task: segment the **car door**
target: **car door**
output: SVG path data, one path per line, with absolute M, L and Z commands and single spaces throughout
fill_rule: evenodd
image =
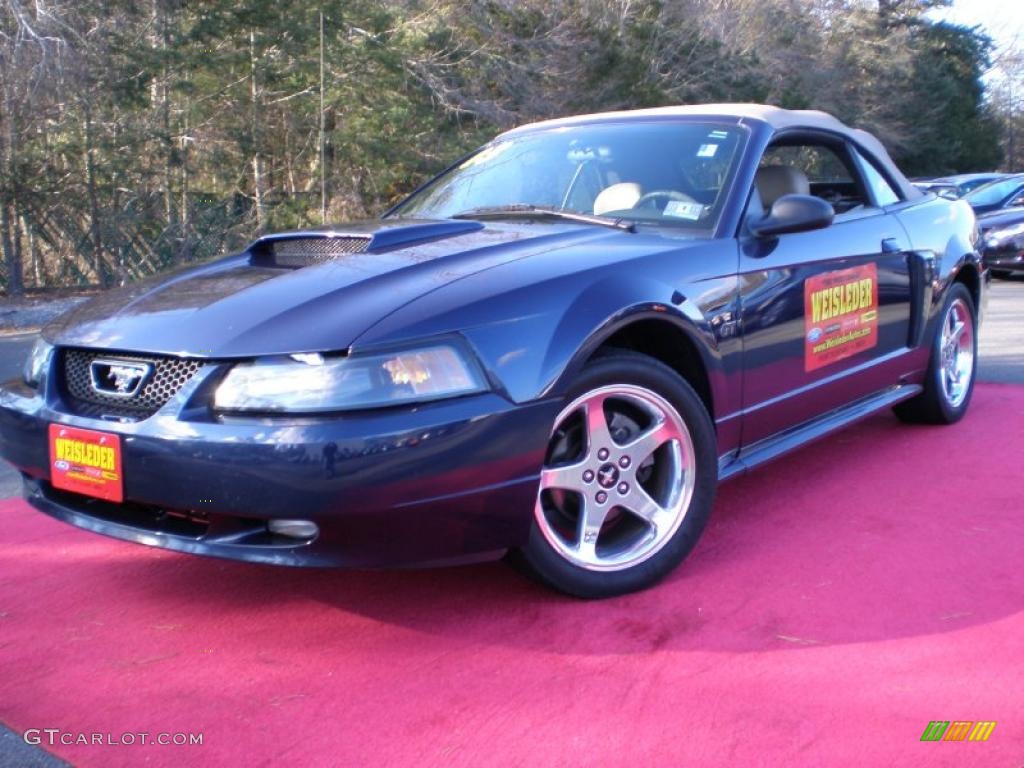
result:
M 741 237 L 740 278 L 740 308 L 744 363 L 742 442 L 746 447 L 889 386 L 899 380 L 893 360 L 907 350 L 911 312 L 910 243 L 900 223 L 882 207 L 900 199 L 889 187 L 892 200 L 880 199 L 885 193 L 872 187 L 884 178 L 867 179 L 859 157 L 843 140 L 803 133 L 782 138 L 768 148 L 760 165 L 787 165 L 803 173 L 809 181 L 810 193 L 828 200 L 837 212 L 833 224 L 823 229 L 781 235 L 770 239 Z M 758 191 L 752 191 L 749 216 L 764 216 Z

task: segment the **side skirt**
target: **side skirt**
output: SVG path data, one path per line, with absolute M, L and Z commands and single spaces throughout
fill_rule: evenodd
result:
M 916 384 L 901 384 L 885 390 L 754 444 L 741 450 L 739 456 L 726 456 L 720 458 L 719 475 L 720 481 L 731 479 L 807 444 L 920 393 L 924 387 Z

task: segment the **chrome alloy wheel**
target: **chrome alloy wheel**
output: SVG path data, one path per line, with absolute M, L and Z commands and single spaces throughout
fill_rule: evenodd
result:
M 970 308 L 963 299 L 957 298 L 951 303 L 943 320 L 940 345 L 941 379 L 944 397 L 952 408 L 958 408 L 964 401 L 970 389 L 975 360 L 973 317 Z
M 616 571 L 629 568 L 653 556 L 674 536 L 689 509 L 695 485 L 695 450 L 690 432 L 676 408 L 655 392 L 635 385 L 616 385 L 594 389 L 571 402 L 556 419 L 542 473 L 535 514 L 539 530 L 557 553 L 573 564 L 591 571 Z

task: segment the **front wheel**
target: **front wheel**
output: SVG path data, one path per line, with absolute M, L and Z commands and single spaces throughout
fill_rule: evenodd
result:
M 616 352 L 589 363 L 554 423 L 545 458 L 529 541 L 520 554 L 526 565 L 546 583 L 566 593 L 587 598 L 606 597 L 649 587 L 673 569 L 695 545 L 709 516 L 717 483 L 716 445 L 711 419 L 700 398 L 684 380 L 660 362 L 632 352 Z
M 949 289 L 944 303 L 939 326 L 932 345 L 932 352 L 923 392 L 915 397 L 895 406 L 894 411 L 904 421 L 918 423 L 951 424 L 960 420 L 966 412 L 972 397 L 976 373 L 977 336 L 976 331 L 976 311 L 970 293 L 962 283 L 955 283 Z

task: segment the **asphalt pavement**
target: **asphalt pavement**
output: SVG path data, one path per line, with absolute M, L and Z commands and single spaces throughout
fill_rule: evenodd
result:
M 1008 280 L 994 280 L 991 285 L 987 315 L 983 319 L 979 340 L 979 380 L 1006 383 L 1024 384 L 1024 276 L 1016 276 Z
M 5 381 L 20 375 L 23 363 L 37 334 L 32 332 L 0 336 L 0 381 Z
M 36 337 L 36 333 L 20 333 L 20 334 L 0 336 L 0 383 L 20 376 L 23 363 Z M 9 465 L 0 460 L 0 498 L 6 498 L 21 494 L 21 482 L 19 477 Z

